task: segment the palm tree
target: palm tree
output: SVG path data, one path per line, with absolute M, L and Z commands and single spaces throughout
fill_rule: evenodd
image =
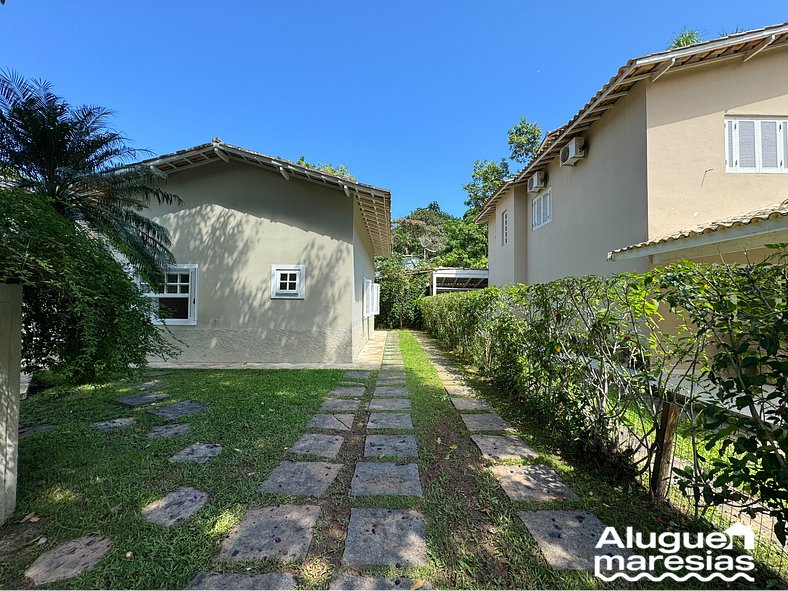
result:
M 175 260 L 169 250 L 170 240 L 167 229 L 140 214 L 154 198 L 160 203 L 181 202 L 178 197 L 161 188 L 153 172 L 147 168 L 133 163 L 141 153 L 128 145 L 126 137 L 108 127 L 109 110 L 93 106 L 73 107 L 52 92 L 52 85 L 46 81 L 28 80 L 12 72 L 0 72 L 0 183 L 27 191 L 46 199 L 57 212 L 70 220 L 78 227 L 103 243 L 108 250 L 122 255 L 149 284 L 158 285 L 163 269 Z

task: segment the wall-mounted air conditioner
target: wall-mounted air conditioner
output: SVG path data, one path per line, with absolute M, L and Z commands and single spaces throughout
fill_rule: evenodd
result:
M 566 144 L 562 149 L 560 153 L 560 166 L 573 166 L 578 161 L 584 157 L 584 137 L 575 137 Z
M 527 185 L 527 191 L 530 193 L 534 193 L 545 187 L 545 173 L 542 171 L 538 171 L 528 178 Z

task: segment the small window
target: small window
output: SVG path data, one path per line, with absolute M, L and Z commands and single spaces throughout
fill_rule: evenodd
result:
M 374 283 L 373 279 L 364 278 L 363 285 L 363 317 L 367 318 L 375 315 L 379 315 L 380 284 Z
M 788 173 L 788 119 L 778 118 L 727 118 L 725 122 L 725 153 L 726 171 L 734 173 Z
M 504 210 L 501 215 L 501 223 L 502 229 L 501 233 L 502 241 L 502 245 L 508 244 L 509 232 L 508 215 L 508 211 Z
M 197 325 L 198 269 L 197 264 L 180 264 L 169 267 L 164 276 L 164 282 L 157 293 L 147 286 L 146 295 L 153 300 L 155 312 L 154 323 L 170 325 Z
M 305 265 L 272 265 L 271 278 L 272 285 L 271 292 L 271 299 L 304 299 L 305 289 Z
M 532 198 L 532 229 L 535 230 L 551 222 L 552 220 L 552 191 L 550 187 L 538 195 Z

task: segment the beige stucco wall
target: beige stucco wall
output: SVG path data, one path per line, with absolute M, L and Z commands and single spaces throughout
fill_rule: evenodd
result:
M 788 49 L 766 50 L 747 62 L 735 58 L 713 66 L 706 66 L 667 74 L 647 87 L 649 221 L 649 237 L 653 238 L 671 233 L 679 229 L 720 219 L 788 198 L 788 174 L 746 174 L 725 172 L 725 150 L 724 119 L 726 115 L 765 116 L 788 116 Z
M 363 318 L 364 278 L 375 280 L 374 255 L 374 249 L 365 227 L 361 213 L 358 207 L 354 207 L 353 225 L 354 233 L 354 245 L 353 249 L 354 269 L 352 310 L 352 353 L 354 358 L 359 354 L 374 328 L 374 316 Z
M 525 247 L 527 258 L 527 284 L 543 282 L 563 277 L 590 274 L 605 275 L 621 272 L 647 270 L 648 263 L 644 261 L 607 262 L 606 255 L 611 250 L 645 240 L 647 236 L 646 106 L 645 92 L 641 89 L 622 99 L 615 108 L 615 116 L 603 117 L 586 132 L 586 156 L 574 166 L 560 167 L 557 157 L 548 167 L 546 189 L 552 187 L 552 222 L 531 231 L 531 196 L 522 200 L 527 203 L 527 243 Z
M 494 213 L 490 218 L 488 224 L 488 265 L 490 270 L 489 285 L 501 285 L 514 283 L 523 279 L 516 277 L 515 265 L 516 253 L 514 237 L 517 231 L 515 220 L 516 205 L 513 190 L 509 189 L 499 200 Z M 508 211 L 508 229 L 509 239 L 507 244 L 502 244 L 502 215 L 504 211 Z
M 217 162 L 170 175 L 165 188 L 181 196 L 184 202 L 181 206 L 156 206 L 151 213 L 155 219 L 171 230 L 174 254 L 178 262 L 199 264 L 198 326 L 171 326 L 173 336 L 183 341 L 184 351 L 178 362 L 348 362 L 352 360 L 354 299 L 353 202 L 341 192 L 309 182 L 283 179 L 280 175 L 246 164 Z M 305 298 L 301 300 L 271 300 L 271 264 L 306 264 Z

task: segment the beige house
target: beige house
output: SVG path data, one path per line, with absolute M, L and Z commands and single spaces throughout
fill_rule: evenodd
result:
M 373 330 L 378 291 L 374 278 L 374 257 L 391 253 L 390 192 L 228 144 L 216 139 L 207 143 L 143 162 L 162 179 L 165 187 L 183 200 L 183 204 L 154 206 L 149 215 L 170 230 L 177 265 L 170 269 L 162 293 L 152 293 L 166 325 L 184 349 L 176 363 L 350 363 L 360 352 Z
M 567 124 L 548 134 L 530 164 L 486 201 L 476 221 L 488 224 L 490 284 L 543 282 L 565 276 L 647 270 L 652 265 L 678 258 L 736 259 L 761 255 L 760 246 L 772 242 L 788 242 L 788 217 L 778 213 L 788 195 L 788 23 L 629 60 Z

